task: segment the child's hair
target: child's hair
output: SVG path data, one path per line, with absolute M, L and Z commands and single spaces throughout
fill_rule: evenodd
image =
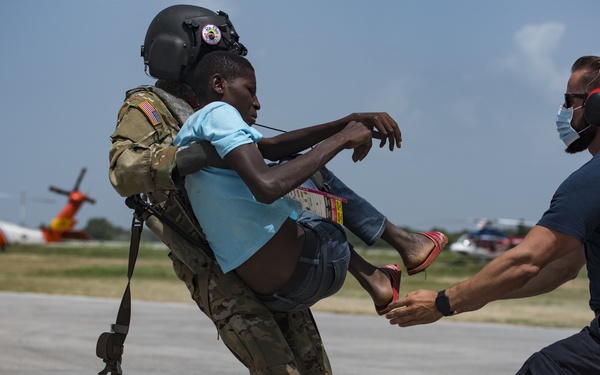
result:
M 219 74 L 226 80 L 234 79 L 241 75 L 244 70 L 249 69 L 254 72 L 253 66 L 247 59 L 237 54 L 226 51 L 215 51 L 207 54 L 202 58 L 198 64 L 195 72 L 193 89 L 200 100 L 206 99 L 207 91 L 211 79 L 215 74 Z

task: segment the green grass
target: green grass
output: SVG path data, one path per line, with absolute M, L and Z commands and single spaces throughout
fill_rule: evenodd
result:
M 0 290 L 8 291 L 71 295 L 81 295 L 120 298 L 127 281 L 128 247 L 124 245 L 119 247 L 98 245 L 91 247 L 53 246 L 43 247 L 12 247 L 0 253 Z M 447 319 L 463 321 L 489 322 L 559 327 L 580 327 L 588 323 L 593 316 L 588 307 L 588 280 L 583 270 L 576 279 L 545 295 L 525 299 L 495 302 L 476 312 L 464 314 Z M 186 288 L 175 276 L 166 249 L 158 249 L 142 245 L 136 265 L 132 285 L 133 299 L 192 303 Z M 418 289 L 441 290 L 472 276 L 483 267 L 483 263 L 462 258 L 445 250 L 426 272 L 414 276 L 402 275 L 401 295 Z M 318 303 L 313 309 L 356 314 L 375 314 L 370 299 L 353 277 L 349 275 L 342 290 L 335 295 Z M 398 254 L 393 250 L 358 251 L 373 264 L 381 265 L 399 262 Z
M 588 280 L 585 271 L 581 271 L 577 278 L 569 282 L 552 292 L 536 297 L 514 300 L 508 300 L 493 302 L 478 311 L 463 314 L 445 319 L 461 321 L 514 324 L 553 327 L 581 327 L 588 324 L 594 316 L 588 306 L 589 295 L 588 286 Z M 460 282 L 475 274 L 486 264 L 472 259 L 461 257 L 454 253 L 443 251 L 435 262 L 424 272 L 410 277 L 403 272 L 400 292 L 401 296 L 418 289 L 441 290 Z M 354 278 L 348 276 L 342 290 L 334 296 L 319 303 L 316 307 L 334 311 L 353 311 L 353 305 L 343 302 L 348 299 L 363 300 L 362 304 L 356 305 L 354 312 L 359 313 L 368 313 L 372 308 L 365 293 Z M 359 251 L 360 254 L 376 265 L 398 262 L 398 257 L 395 251 Z

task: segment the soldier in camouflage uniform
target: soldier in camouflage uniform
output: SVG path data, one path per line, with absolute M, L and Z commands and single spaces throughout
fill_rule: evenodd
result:
M 224 343 L 252 374 L 332 374 L 330 364 L 314 320 L 309 310 L 292 313 L 273 313 L 258 300 L 252 290 L 233 273 L 223 274 L 213 257 L 210 249 L 186 202 L 187 196 L 181 189 L 181 176 L 199 169 L 208 164 L 218 166 L 221 160 L 212 147 L 200 144 L 176 155 L 177 148 L 171 145 L 173 137 L 197 105 L 195 96 L 188 86 L 182 83 L 187 72 L 192 71 L 202 55 L 213 50 L 225 49 L 245 55 L 246 51 L 226 14 L 218 13 L 196 6 L 176 5 L 161 11 L 150 24 L 142 50 L 142 55 L 152 76 L 159 78 L 155 86 L 141 87 L 127 92 L 125 101 L 118 115 L 117 128 L 111 136 L 112 146 L 110 150 L 110 180 L 116 191 L 124 197 L 142 193 L 161 211 L 202 244 L 200 248 L 154 216 L 146 220 L 147 227 L 169 247 L 175 273 L 186 285 L 198 306 L 214 323 Z
M 194 69 L 201 57 L 214 50 L 227 50 L 245 56 L 246 51 L 226 14 L 188 5 L 176 5 L 161 11 L 150 24 L 142 50 L 142 56 L 151 76 L 159 79 L 154 86 L 142 86 L 127 92 L 125 102 L 119 112 L 116 131 L 111 135 L 112 146 L 110 150 L 110 181 L 117 192 L 125 197 L 142 193 L 166 217 L 176 222 L 178 227 L 186 232 L 185 236 L 152 215 L 146 221 L 146 225 L 168 246 L 176 275 L 185 283 L 198 306 L 214 323 L 225 344 L 252 374 L 331 374 L 330 364 L 311 312 L 307 310 L 290 313 L 274 313 L 265 307 L 246 284 L 233 272 L 223 274 L 215 259 L 191 210 L 182 182 L 182 177 L 207 166 L 226 167 L 210 144 L 199 142 L 181 150 L 171 144 L 182 125 L 198 105 L 197 99 L 187 83 L 192 82 Z M 355 224 L 347 227 L 370 245 L 380 238 L 389 243 L 398 250 L 410 275 L 424 270 L 437 256 L 448 240 L 441 232 L 409 234 L 390 223 L 381 214 L 381 232 L 375 237 L 362 238 L 357 232 L 361 227 L 362 216 L 351 215 Z M 350 197 L 354 193 L 325 169 L 311 178 L 317 187 L 334 185 L 341 196 Z M 379 114 L 354 114 L 328 124 L 346 122 L 355 116 L 377 119 Z M 401 140 L 396 124 L 397 134 L 388 136 Z

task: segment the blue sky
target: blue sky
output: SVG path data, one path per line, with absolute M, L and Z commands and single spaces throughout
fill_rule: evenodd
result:
M 342 153 L 329 165 L 345 182 L 374 203 L 394 223 L 420 229 L 442 226 L 454 230 L 469 227 L 469 218 L 494 217 L 538 220 L 559 183 L 590 157 L 588 153 L 567 156 L 553 124 L 573 61 L 583 55 L 600 54 L 597 20 L 600 3 L 592 0 L 558 1 L 402 1 L 254 1 L 230 0 L 188 2 L 228 13 L 248 50 L 257 74 L 259 99 L 262 105 L 258 122 L 288 130 L 340 118 L 352 112 L 386 111 L 399 123 L 404 139 L 401 150 L 373 149 L 367 159 L 354 165 L 348 151 Z M 141 84 L 151 84 L 154 80 L 145 75 L 139 51 L 148 25 L 156 13 L 175 2 L 154 0 L 116 1 L 21 1 L 0 2 L 0 42 L 3 48 L 0 65 L 2 130 L 0 195 L 25 193 L 30 197 L 56 198 L 54 205 L 27 201 L 24 222 L 32 228 L 49 221 L 64 205 L 64 198 L 47 191 L 50 184 L 70 190 L 82 166 L 88 169 L 80 189 L 98 201 L 95 206 L 84 206 L 78 217 L 80 228 L 91 218 L 102 217 L 121 227 L 130 226 L 131 212 L 110 185 L 107 177 L 109 140 L 126 90 Z M 19 200 L 0 198 L 0 220 L 19 222 Z

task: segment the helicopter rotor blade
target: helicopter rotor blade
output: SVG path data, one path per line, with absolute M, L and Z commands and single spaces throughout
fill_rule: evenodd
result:
M 522 219 L 512 219 L 498 218 L 496 220 L 499 225 L 514 226 L 519 226 L 519 225 L 531 227 L 535 226 L 536 223 L 534 222 Z
M 73 189 L 73 191 L 75 191 L 79 190 L 79 187 L 84 176 L 86 172 L 86 168 L 84 166 L 81 171 L 76 181 L 75 185 Z
M 68 196 L 70 193 L 70 192 L 63 189 L 58 188 L 50 185 L 49 190 L 52 192 Z

